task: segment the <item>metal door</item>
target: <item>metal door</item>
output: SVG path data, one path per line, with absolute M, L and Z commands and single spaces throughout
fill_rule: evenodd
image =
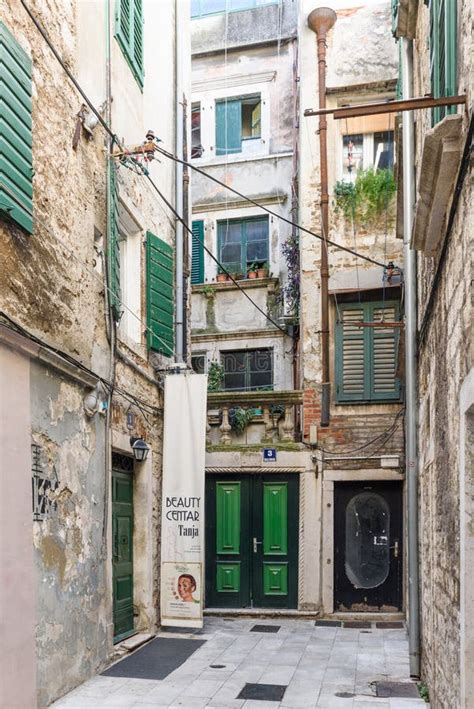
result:
M 402 483 L 394 482 L 335 483 L 334 538 L 334 606 L 336 611 L 368 612 L 373 611 L 398 611 L 402 609 Z

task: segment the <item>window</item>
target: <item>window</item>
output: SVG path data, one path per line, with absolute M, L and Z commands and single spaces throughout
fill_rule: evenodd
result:
M 372 323 L 382 321 L 389 323 L 399 321 L 399 305 L 397 301 L 388 301 L 384 303 L 375 302 L 339 304 L 335 333 L 335 361 L 336 399 L 339 402 L 400 400 L 400 383 L 397 377 L 399 328 L 362 326 L 357 323 Z
M 150 232 L 147 232 L 146 245 L 147 249 L 146 272 L 147 284 L 146 288 L 147 294 L 147 341 L 149 349 L 155 350 L 172 357 L 174 348 L 174 326 L 173 322 L 174 308 L 174 271 L 173 250 L 171 246 Z
M 192 257 L 191 280 L 191 284 L 196 284 L 203 283 L 204 279 L 204 249 L 203 245 L 204 241 L 204 223 L 202 220 L 192 221 Z
M 119 219 L 118 215 L 119 205 L 118 185 L 116 172 L 117 168 L 112 158 L 109 158 L 109 186 L 111 201 L 111 212 L 108 227 L 108 241 L 107 245 L 108 253 L 108 270 L 110 293 L 110 304 L 113 314 L 114 320 L 119 322 L 122 312 L 121 294 L 120 281 L 120 271 L 121 259 L 120 254 Z
M 201 143 L 201 110 L 200 103 L 192 104 L 191 121 L 191 158 L 197 158 L 202 156 L 203 150 Z
M 260 95 L 243 98 L 227 99 L 216 102 L 216 155 L 222 155 L 238 153 L 242 152 L 242 141 L 260 139 L 261 135 L 261 99 Z
M 191 366 L 195 373 L 200 374 L 204 374 L 206 371 L 206 354 L 195 354 L 191 356 Z
M 373 133 L 343 135 L 342 139 L 343 143 L 343 166 L 342 175 L 344 180 L 351 182 L 355 181 L 358 171 L 363 169 L 374 168 L 375 170 L 387 168 L 393 169 L 394 153 L 394 135 L 393 130 L 386 130 Z
M 0 21 L 0 78 L 2 86 L 2 109 L 0 115 L 0 214 L 8 217 L 30 234 L 33 230 L 33 198 L 32 181 L 33 171 L 32 148 L 32 63 L 30 59 L 4 24 Z
M 246 274 L 252 264 L 262 265 L 268 261 L 268 217 L 259 217 L 239 220 L 227 220 L 218 222 L 218 245 L 219 259 L 229 272 Z
M 271 349 L 256 349 L 252 350 L 230 351 L 221 353 L 221 359 L 224 370 L 223 388 L 226 390 L 233 390 L 248 391 L 273 388 L 273 353 Z
M 143 49 L 143 19 L 142 0 L 116 0 L 116 23 L 115 36 L 134 75 L 141 88 L 143 88 L 144 72 Z
M 191 0 L 191 17 L 194 18 L 212 14 L 223 13 L 227 11 L 237 11 L 251 9 L 261 6 L 270 4 L 274 4 L 279 0 Z
M 430 62 L 431 84 L 432 93 L 435 98 L 455 95 L 456 91 L 456 0 L 430 0 Z M 441 107 L 432 108 L 432 121 L 434 125 L 448 114 L 456 111 L 456 107 Z

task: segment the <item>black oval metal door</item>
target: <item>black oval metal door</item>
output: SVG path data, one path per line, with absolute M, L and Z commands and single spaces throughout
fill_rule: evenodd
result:
M 334 494 L 335 507 L 334 528 L 334 606 L 336 611 L 383 611 L 387 612 L 401 610 L 402 604 L 402 491 L 401 484 L 397 482 L 365 482 L 361 483 L 335 483 Z

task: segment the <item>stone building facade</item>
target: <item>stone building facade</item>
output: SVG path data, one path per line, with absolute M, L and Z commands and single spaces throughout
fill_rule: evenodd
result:
M 431 92 L 436 96 L 466 95 L 466 103 L 450 109 L 419 110 L 415 112 L 415 169 L 416 201 L 412 233 L 406 236 L 416 250 L 418 269 L 418 375 L 419 515 L 421 666 L 422 678 L 428 687 L 432 707 L 474 707 L 474 685 L 472 675 L 474 648 L 472 576 L 474 566 L 472 518 L 473 512 L 473 417 L 474 396 L 472 307 L 473 187 L 472 161 L 473 115 L 473 3 L 459 1 L 447 4 L 441 13 L 439 3 L 421 4 L 399 2 L 394 21 L 395 36 L 413 43 L 413 94 L 419 97 Z
M 17 0 L 0 4 L 0 67 L 6 88 L 0 154 L 1 322 L 0 326 L 2 450 L 2 477 L 8 494 L 2 496 L 2 609 L 7 608 L 4 639 L 9 648 L 2 673 L 1 705 L 10 707 L 45 706 L 106 666 L 113 656 L 115 641 L 138 631 L 153 633 L 159 623 L 159 542 L 163 399 L 158 370 L 164 370 L 174 358 L 173 291 L 174 224 L 140 169 L 144 167 L 169 200 L 176 205 L 175 168 L 170 161 L 147 163 L 108 157 L 113 150 L 142 144 L 150 127 L 171 150 L 176 149 L 175 42 L 185 57 L 189 6 L 168 1 L 119 3 L 35 1 L 24 5 Z M 68 69 L 118 138 L 112 142 L 66 74 Z M 144 463 L 134 461 L 130 437 L 144 440 L 150 450 Z M 155 311 L 154 291 L 167 306 L 166 318 Z M 37 21 L 63 62 L 63 68 L 33 21 Z M 157 24 L 166 29 L 156 51 L 155 30 Z M 156 281 L 156 263 L 167 272 Z

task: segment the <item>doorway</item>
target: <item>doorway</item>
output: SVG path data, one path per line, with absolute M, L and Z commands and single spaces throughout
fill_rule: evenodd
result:
M 133 459 L 123 455 L 112 453 L 112 555 L 114 643 L 134 634 L 133 597 L 133 588 L 134 584 L 133 573 Z
M 207 476 L 206 484 L 206 606 L 230 608 L 297 608 L 298 541 L 298 503 L 299 479 L 297 475 L 248 475 Z
M 394 612 L 402 610 L 402 487 L 400 482 L 379 482 L 368 481 L 334 483 L 334 611 L 369 612 Z

